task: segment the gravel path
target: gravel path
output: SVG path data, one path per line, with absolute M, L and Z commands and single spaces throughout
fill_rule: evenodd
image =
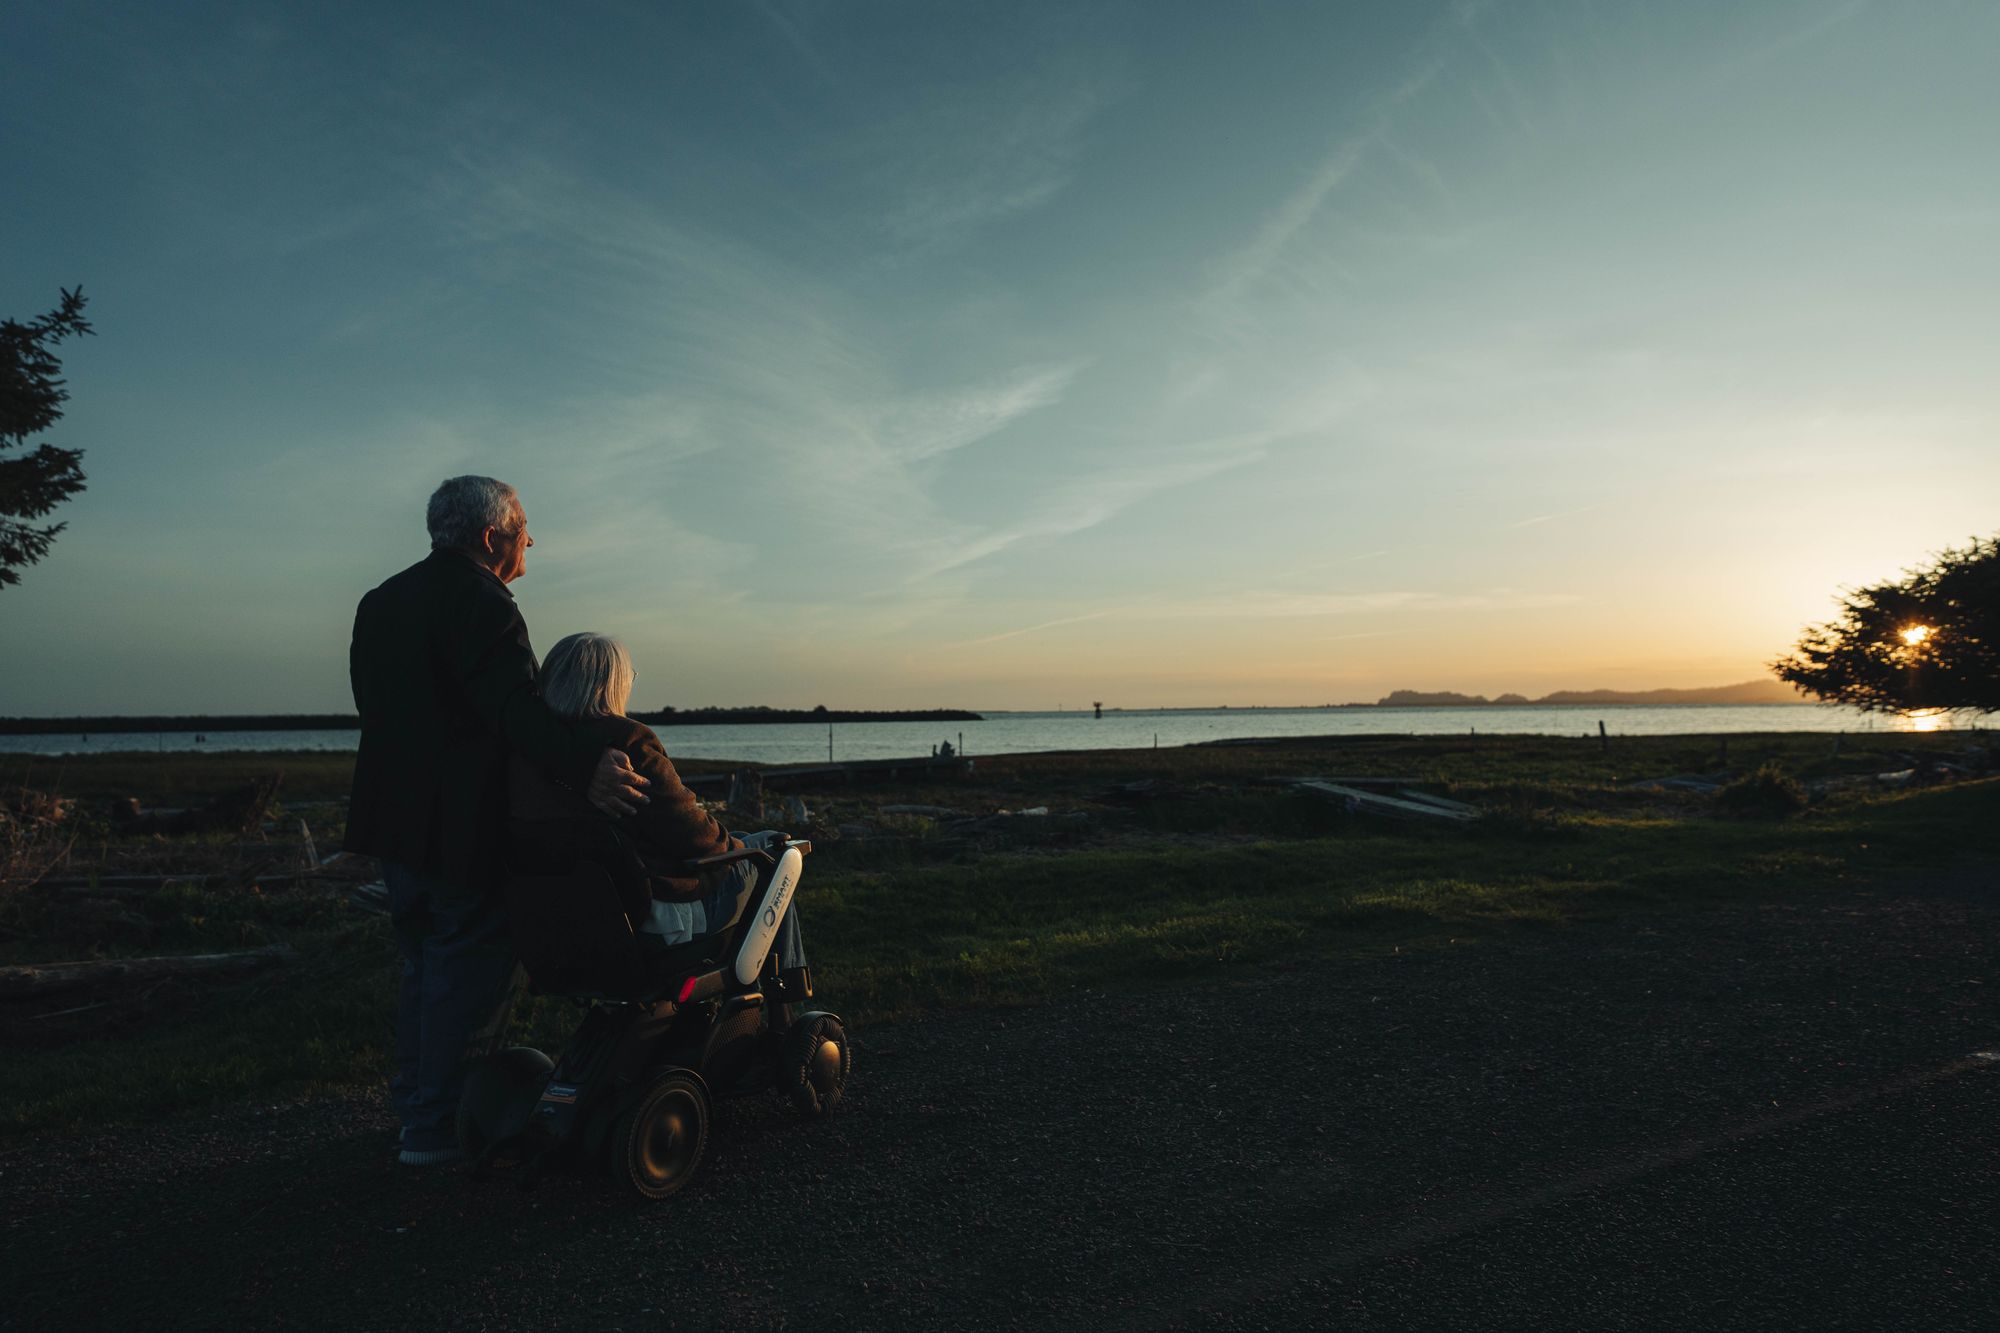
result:
M 2000 1071 L 1970 1054 L 2000 1048 L 2000 877 L 1985 870 L 1888 889 L 1495 933 L 1473 943 L 1014 1010 L 958 1012 L 866 1031 L 844 1112 L 810 1124 L 765 1101 L 723 1104 L 701 1177 L 665 1205 L 629 1205 L 584 1182 L 553 1178 L 534 1189 L 393 1165 L 393 1125 L 374 1096 L 332 1096 L 0 1151 L 1 1327 L 494 1328 L 1150 1327 L 1727 1326 L 1991 1328 L 2000 1323 L 2000 1152 L 1989 1129 L 2000 1110 Z

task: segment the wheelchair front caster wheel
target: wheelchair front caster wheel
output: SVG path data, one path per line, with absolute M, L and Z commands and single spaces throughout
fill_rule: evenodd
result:
M 832 1111 L 842 1099 L 852 1064 L 852 1053 L 840 1019 L 834 1014 L 814 1011 L 800 1015 L 786 1035 L 785 1048 L 778 1067 L 778 1084 L 802 1114 L 820 1116 Z

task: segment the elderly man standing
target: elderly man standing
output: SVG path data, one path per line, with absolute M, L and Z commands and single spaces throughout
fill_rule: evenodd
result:
M 428 502 L 431 555 L 366 593 L 357 610 L 350 656 L 351 683 L 362 725 L 345 849 L 381 859 L 401 960 L 391 1095 L 402 1126 L 402 1163 L 429 1166 L 458 1158 L 454 1120 L 466 1060 L 494 1043 L 513 997 L 516 960 L 506 930 L 499 883 L 507 817 L 508 755 L 517 753 L 610 814 L 628 814 L 647 799 L 626 755 L 591 742 L 548 709 L 536 690 L 537 664 L 523 620 L 506 585 L 521 577 L 532 541 L 516 490 L 489 477 L 460 476 L 442 482 Z

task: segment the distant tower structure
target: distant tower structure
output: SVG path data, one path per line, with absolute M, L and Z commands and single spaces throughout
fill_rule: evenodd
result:
M 1093 701 L 1094 717 L 1101 719 L 1103 706 L 1101 701 Z

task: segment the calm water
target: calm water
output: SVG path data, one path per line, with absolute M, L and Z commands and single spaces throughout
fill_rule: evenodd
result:
M 1846 708 L 1801 704 L 1748 706 L 1723 705 L 1372 709 L 1230 709 L 1108 713 L 1099 720 L 1087 712 L 988 713 L 984 721 L 969 723 L 852 723 L 833 726 L 833 757 L 839 761 L 925 755 L 945 739 L 972 755 L 1058 750 L 1176 746 L 1227 738 L 1383 734 L 1595 734 L 1600 718 L 1613 736 L 1786 731 L 1923 731 L 1948 725 L 1943 719 L 1883 719 Z M 193 733 L 0 736 L 0 753 L 60 754 L 122 751 L 353 750 L 358 740 L 355 730 L 211 732 L 198 744 Z M 785 764 L 824 762 L 828 756 L 828 728 L 811 724 L 669 727 L 661 732 L 672 756 Z

